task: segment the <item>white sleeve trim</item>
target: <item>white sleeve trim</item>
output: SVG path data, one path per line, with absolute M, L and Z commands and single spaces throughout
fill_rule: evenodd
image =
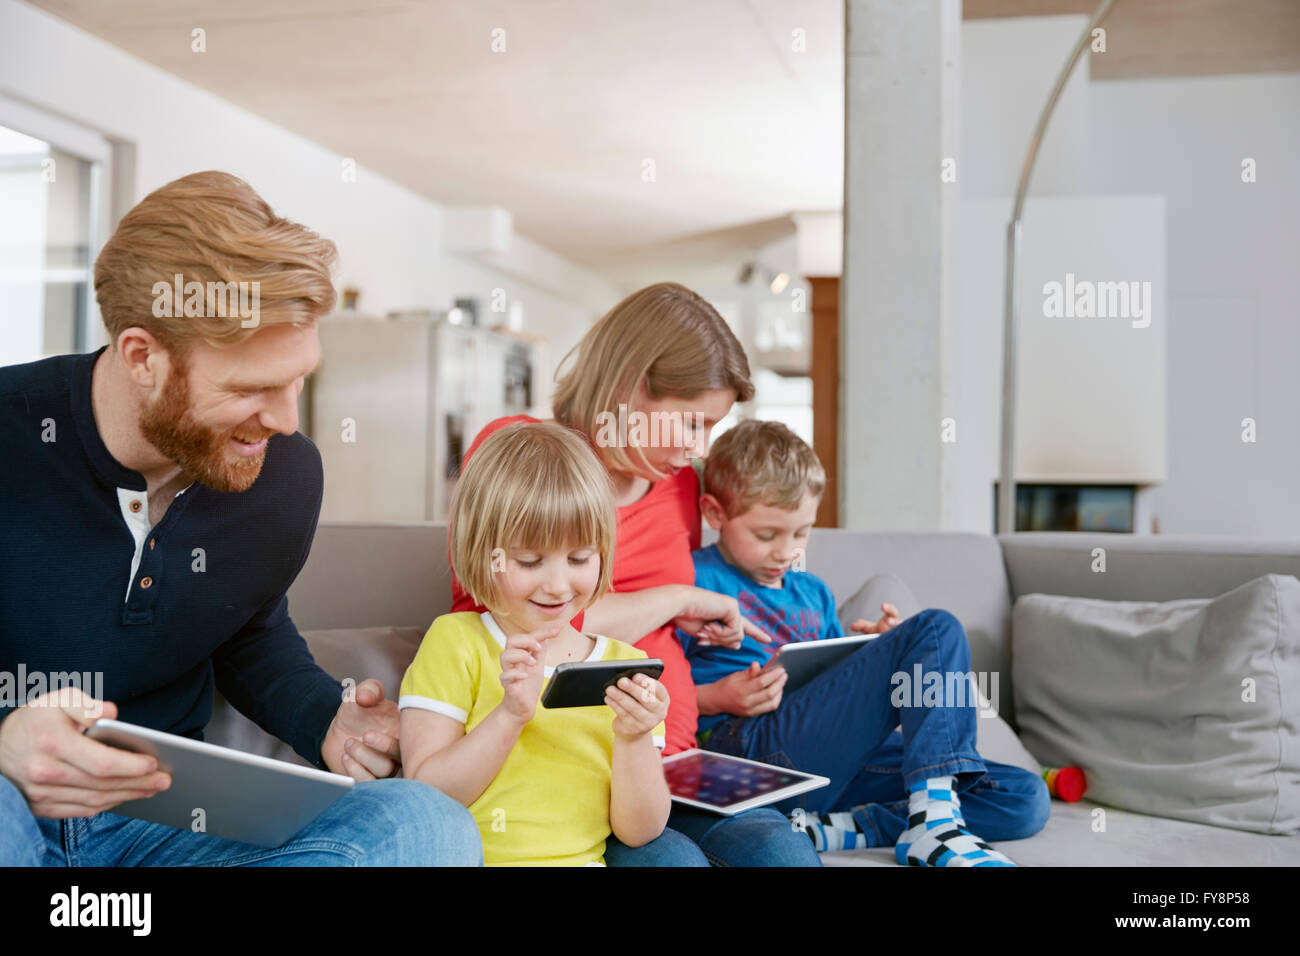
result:
M 398 705 L 399 710 L 410 708 L 425 710 L 440 714 L 455 720 L 463 724 L 467 723 L 468 713 L 464 710 L 442 701 L 418 695 L 404 695 L 399 698 Z
M 655 747 L 662 751 L 666 745 L 666 741 L 664 736 L 656 735 L 652 737 L 652 741 Z

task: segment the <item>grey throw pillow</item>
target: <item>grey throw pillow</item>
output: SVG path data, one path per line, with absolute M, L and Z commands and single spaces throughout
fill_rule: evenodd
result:
M 839 608 L 839 621 L 845 634 L 853 633 L 849 627 L 855 620 L 862 619 L 874 622 L 882 616 L 881 606 L 882 602 L 892 603 L 898 610 L 900 618 L 904 620 L 923 609 L 907 584 L 894 574 L 882 573 L 873 576 Z
M 1118 602 L 1037 594 L 1022 597 L 1013 608 L 1013 690 L 1022 739 L 1037 758 L 1050 765 L 1078 764 L 1088 775 L 1088 797 L 1118 807 L 1161 816 L 1270 834 L 1295 833 L 1300 821 L 1300 580 L 1270 573 L 1212 600 L 1192 599 L 1162 603 Z

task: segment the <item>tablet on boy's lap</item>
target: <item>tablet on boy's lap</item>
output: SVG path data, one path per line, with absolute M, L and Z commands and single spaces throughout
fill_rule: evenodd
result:
M 768 662 L 765 669 L 780 666 L 786 670 L 788 675 L 783 693 L 787 695 L 809 683 L 821 674 L 837 665 L 867 643 L 880 635 L 855 634 L 836 638 L 790 643 L 783 645 L 776 656 Z
M 85 735 L 108 745 L 157 757 L 159 769 L 172 774 L 171 786 L 152 797 L 122 802 L 107 812 L 265 847 L 280 846 L 351 789 L 355 781 L 350 777 L 263 757 L 103 717 L 88 729 Z
M 733 815 L 753 808 L 767 805 L 830 784 L 828 778 L 746 759 L 693 748 L 664 758 L 663 766 L 672 799 L 683 804 L 725 815 Z

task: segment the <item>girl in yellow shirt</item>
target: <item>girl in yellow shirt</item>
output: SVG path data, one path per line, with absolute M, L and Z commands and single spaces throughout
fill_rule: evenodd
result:
M 669 697 L 663 685 L 648 677 L 625 678 L 606 692 L 605 707 L 538 708 L 539 696 L 554 667 L 567 661 L 643 659 L 645 653 L 618 641 L 577 631 L 568 622 L 608 590 L 616 520 L 609 478 L 586 442 L 574 431 L 548 422 L 512 425 L 489 436 L 467 464 L 452 501 L 449 534 L 450 561 L 457 579 L 487 611 L 443 615 L 433 622 L 403 680 L 399 697 L 401 747 L 406 776 L 428 783 L 467 806 L 478 823 L 487 864 L 577 865 L 602 862 L 605 840 L 611 832 L 627 846 L 641 846 L 662 834 L 671 804 L 660 760 Z

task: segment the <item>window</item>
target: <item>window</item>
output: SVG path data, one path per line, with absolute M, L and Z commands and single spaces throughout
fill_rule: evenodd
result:
M 61 146 L 60 122 L 38 119 L 23 129 L 0 124 L 0 247 L 0 315 L 4 316 L 4 334 L 0 336 L 0 365 L 28 362 L 56 354 L 89 350 L 99 317 L 93 303 L 93 258 L 98 253 L 102 215 L 100 182 L 110 153 L 107 141 L 78 130 L 65 138 L 75 141 L 75 152 Z M 0 118 L 9 119 L 4 104 L 0 102 Z M 48 139 L 33 135 L 40 126 Z

